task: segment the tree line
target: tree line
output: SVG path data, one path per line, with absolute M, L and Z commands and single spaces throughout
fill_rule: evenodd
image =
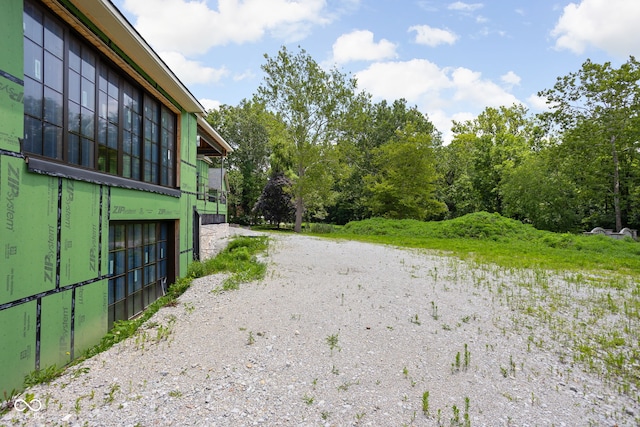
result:
M 618 68 L 586 61 L 579 70 L 558 78 L 554 86 L 538 93 L 547 100 L 548 111 L 533 115 L 522 105 L 488 107 L 472 120 L 453 123 L 451 144 L 443 145 L 442 136 L 427 116 L 403 100 L 373 102 L 371 95 L 357 89 L 357 80 L 334 69 L 324 71 L 304 49 L 292 53 L 284 47 L 274 57 L 265 55 L 264 79 L 253 98 L 234 106 L 225 105 L 209 112 L 208 120 L 234 148 L 227 161 L 230 190 L 228 201 L 231 221 L 249 224 L 264 219 L 276 223 L 292 221 L 297 232 L 304 220 L 342 224 L 371 217 L 429 220 L 449 219 L 479 211 L 493 212 L 528 223 L 539 229 L 561 232 L 575 232 L 600 227 L 619 230 L 623 227 L 640 228 L 640 64 L 632 56 Z

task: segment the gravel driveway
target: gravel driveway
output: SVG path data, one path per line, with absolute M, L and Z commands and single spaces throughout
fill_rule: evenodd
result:
M 224 279 L 219 275 L 198 278 L 175 306 L 161 309 L 136 336 L 75 367 L 50 384 L 28 389 L 44 406 L 40 411 L 12 411 L 0 419 L 0 425 L 139 426 L 347 426 L 354 425 L 393 426 L 411 425 L 422 426 L 521 426 L 636 425 L 640 411 L 631 398 L 617 393 L 617 384 L 608 384 L 562 359 L 563 346 L 549 330 L 504 301 L 526 274 L 472 265 L 453 258 L 379 245 L 280 234 L 273 235 L 265 261 L 269 264 L 264 281 L 242 285 L 238 291 L 212 292 Z

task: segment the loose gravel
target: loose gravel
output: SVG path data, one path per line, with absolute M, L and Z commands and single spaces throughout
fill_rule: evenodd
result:
M 547 327 L 506 303 L 504 296 L 514 289 L 521 273 L 474 265 L 451 257 L 379 245 L 282 234 L 273 235 L 264 261 L 269 263 L 265 280 L 242 285 L 238 291 L 217 291 L 225 276 L 215 275 L 197 279 L 175 306 L 163 308 L 151 318 L 135 336 L 72 368 L 56 380 L 27 390 L 43 407 L 38 411 L 10 411 L 0 419 L 0 425 L 67 426 L 433 426 L 616 426 L 637 425 L 640 411 L 631 397 L 617 392 L 617 386 L 567 362 L 561 355 L 565 350 Z

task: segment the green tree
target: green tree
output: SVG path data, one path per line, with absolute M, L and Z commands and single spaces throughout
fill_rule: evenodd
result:
M 527 157 L 516 167 L 508 172 L 504 178 L 501 190 L 505 215 L 532 224 L 535 228 L 558 232 L 566 232 L 575 231 L 579 223 L 578 191 L 571 176 L 566 175 L 563 167 L 560 163 L 564 160 L 559 154 L 557 147 L 550 147 Z
M 376 168 L 376 173 L 365 176 L 365 182 L 370 193 L 368 200 L 368 205 L 373 215 L 397 219 L 409 218 L 422 220 L 436 217 L 442 214 L 446 208 L 444 204 L 435 198 L 435 184 L 436 180 L 435 159 L 432 144 L 432 135 L 428 133 L 416 132 L 412 126 L 408 126 L 404 129 L 397 131 L 394 140 L 386 143 L 373 150 L 373 163 Z
M 581 164 L 573 164 L 577 173 L 580 168 L 591 170 L 600 182 L 605 183 L 612 200 L 614 221 L 616 230 L 620 230 L 633 205 L 634 183 L 633 165 L 637 164 L 638 148 L 638 136 L 640 100 L 640 64 L 633 56 L 618 68 L 612 67 L 610 63 L 596 64 L 587 59 L 580 70 L 558 78 L 553 88 L 542 91 L 538 95 L 545 97 L 551 110 L 545 117 L 563 134 L 563 144 L 567 143 L 587 154 L 591 161 Z
M 361 94 L 353 106 L 337 146 L 342 167 L 335 185 L 337 195 L 337 203 L 329 210 L 330 220 L 343 224 L 349 221 L 363 219 L 371 216 L 372 212 L 368 205 L 369 191 L 364 179 L 366 175 L 375 176 L 378 172 L 379 164 L 376 160 L 376 150 L 388 143 L 396 142 L 398 133 L 410 128 L 412 132 L 420 133 L 429 136 L 431 145 L 437 146 L 441 144 L 441 135 L 425 115 L 418 111 L 416 107 L 409 107 L 405 99 L 399 99 L 390 104 L 385 101 L 373 104 L 368 94 Z
M 454 136 L 451 145 L 443 148 L 443 157 L 448 160 L 442 166 L 441 172 L 444 177 L 447 188 L 455 188 L 455 198 L 449 197 L 447 201 L 451 212 L 465 214 L 471 211 L 485 211 L 502 213 L 503 207 L 501 188 L 504 177 L 526 157 L 531 151 L 537 135 L 533 122 L 527 115 L 527 109 L 521 105 L 514 105 L 510 107 L 487 107 L 476 119 L 463 122 L 455 122 L 452 129 Z
M 330 203 L 332 194 L 332 174 L 335 167 L 335 157 L 331 153 L 339 135 L 339 130 L 353 98 L 356 86 L 355 80 L 348 78 L 336 69 L 324 71 L 303 48 L 295 56 L 283 46 L 275 57 L 265 55 L 266 63 L 261 67 L 266 74 L 263 82 L 258 89 L 258 98 L 266 104 L 279 118 L 285 124 L 284 141 L 289 147 L 286 151 L 291 154 L 291 164 L 292 194 L 294 198 L 296 210 L 294 231 L 300 232 L 305 208 L 311 203 L 315 206 Z
M 270 122 L 274 120 L 273 116 L 268 113 L 262 104 L 244 99 L 237 107 L 223 105 L 217 110 L 210 111 L 207 120 L 235 150 L 228 154 L 227 165 L 229 170 L 231 206 L 236 206 L 234 214 L 237 220 L 251 215 L 253 208 L 267 181 L 267 173 L 269 165 L 269 157 L 271 152 L 269 130 Z

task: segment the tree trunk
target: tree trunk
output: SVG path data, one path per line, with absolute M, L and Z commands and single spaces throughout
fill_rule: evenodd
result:
M 295 203 L 295 208 L 296 210 L 295 215 L 295 219 L 294 232 L 298 233 L 301 232 L 301 228 L 303 215 L 303 203 L 302 196 L 303 195 L 299 194 L 296 196 Z
M 614 171 L 614 180 L 613 197 L 615 217 L 616 228 L 616 232 L 619 232 L 622 228 L 622 218 L 620 202 L 620 185 L 619 166 L 619 162 L 617 150 L 615 144 L 616 136 L 611 136 L 612 155 Z

